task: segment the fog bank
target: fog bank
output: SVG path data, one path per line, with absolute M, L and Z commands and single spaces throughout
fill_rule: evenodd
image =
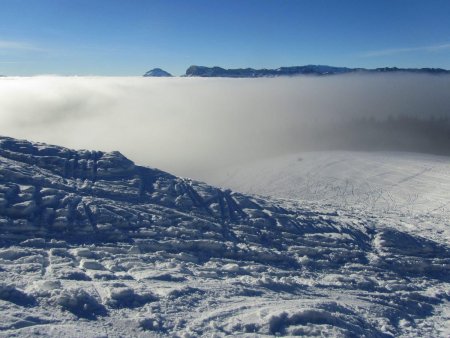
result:
M 193 78 L 60 77 L 0 78 L 0 135 L 56 144 L 78 149 L 119 150 L 137 163 L 159 168 L 179 175 L 201 178 L 203 172 L 249 160 L 304 150 L 343 148 L 379 149 L 396 150 L 397 144 L 403 144 L 400 150 L 433 152 L 435 148 L 450 149 L 445 130 L 439 131 L 443 135 L 437 145 L 426 140 L 427 147 L 414 145 L 423 138 L 433 137 L 435 130 L 421 127 L 420 121 L 430 121 L 435 118 L 441 119 L 437 126 L 446 125 L 450 112 L 450 76 L 411 75 L 399 74 L 377 75 L 371 74 L 322 77 L 271 78 L 253 79 Z M 378 138 L 386 139 L 386 129 L 393 117 L 397 117 L 396 123 L 389 133 L 391 140 L 378 145 Z M 415 122 L 413 128 L 402 122 L 405 117 L 411 117 Z M 362 132 L 360 121 L 370 132 Z M 361 140 L 367 133 L 371 134 L 370 138 Z M 407 125 L 406 131 L 396 132 Z

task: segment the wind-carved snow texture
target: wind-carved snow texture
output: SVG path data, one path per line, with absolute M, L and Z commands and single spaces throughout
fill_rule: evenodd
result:
M 212 336 L 296 335 L 350 337 L 444 336 L 448 334 L 448 320 L 450 249 L 446 244 L 409 234 L 376 218 L 365 218 L 289 202 L 281 203 L 214 188 L 203 183 L 176 177 L 158 170 L 137 166 L 118 152 L 109 153 L 74 150 L 2 137 L 0 141 L 0 306 L 0 335 L 100 336 L 185 337 Z

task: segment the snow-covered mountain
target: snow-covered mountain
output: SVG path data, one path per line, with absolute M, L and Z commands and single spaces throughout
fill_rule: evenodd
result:
M 160 68 L 155 68 L 151 70 L 150 70 L 143 75 L 145 77 L 171 77 L 173 76 L 169 73 L 165 71 Z
M 203 183 L 177 177 L 161 171 L 136 165 L 118 152 L 76 151 L 65 148 L 0 137 L 0 305 L 1 311 L 0 336 L 140 336 L 146 337 L 175 336 L 184 337 L 215 336 L 295 335 L 353 337 L 444 336 L 449 333 L 450 250 L 447 243 L 423 237 L 391 220 L 375 214 L 340 211 L 333 207 L 288 200 L 271 200 L 215 188 Z
M 432 74 L 450 74 L 450 70 L 438 68 L 407 68 L 387 67 L 371 69 L 361 68 L 338 67 L 323 65 L 312 65 L 285 67 L 281 67 L 276 69 L 257 69 L 249 68 L 227 69 L 220 67 L 209 67 L 193 65 L 186 70 L 185 76 L 190 77 L 224 77 L 243 78 L 266 77 L 291 76 L 302 75 L 332 75 L 352 73 L 409 73 Z

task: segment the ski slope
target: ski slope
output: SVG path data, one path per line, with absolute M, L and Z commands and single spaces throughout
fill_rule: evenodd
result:
M 330 152 L 307 152 L 283 156 L 227 168 L 204 175 L 203 179 L 213 184 L 246 193 L 314 203 L 323 206 L 329 206 L 338 210 L 346 210 L 360 214 L 368 213 L 390 218 L 417 233 L 450 243 L 450 158 L 425 154 L 393 152 L 365 152 L 334 151 Z

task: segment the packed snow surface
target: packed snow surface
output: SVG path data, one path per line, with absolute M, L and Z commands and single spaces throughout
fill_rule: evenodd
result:
M 404 226 L 423 235 L 450 243 L 450 157 L 415 153 L 384 152 L 324 151 L 322 152 L 306 152 L 271 158 L 226 168 L 207 173 L 202 178 L 214 184 L 231 188 L 241 192 L 314 203 L 323 206 L 328 205 L 338 210 L 342 209 L 361 214 L 370 213 L 403 221 Z
M 449 335 L 450 267 L 450 249 L 445 236 L 430 236 L 404 224 L 403 218 L 362 208 L 363 202 L 340 208 L 321 199 L 312 202 L 302 201 L 295 194 L 282 199 L 263 198 L 215 188 L 203 183 L 176 177 L 159 170 L 138 166 L 117 152 L 76 151 L 64 148 L 2 137 L 0 144 L 0 336 L 72 336 L 87 337 L 110 336 L 174 337 L 221 336 L 291 336 L 295 335 L 345 337 L 444 337 Z M 432 228 L 433 217 L 441 215 L 436 209 L 425 222 Z

